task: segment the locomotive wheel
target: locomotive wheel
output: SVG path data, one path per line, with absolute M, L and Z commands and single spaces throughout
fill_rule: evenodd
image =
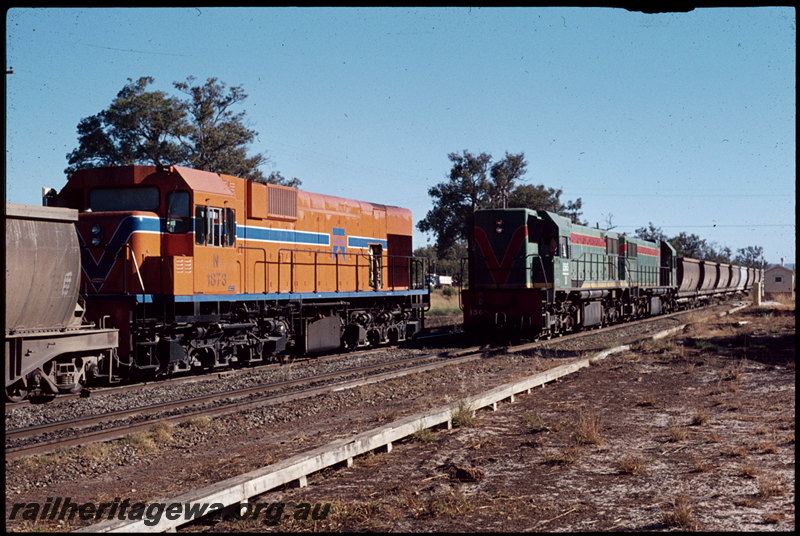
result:
M 353 324 L 349 324 L 345 329 L 341 341 L 342 345 L 346 350 L 351 351 L 357 349 L 359 340 L 359 327 Z
M 10 386 L 5 389 L 6 401 L 14 403 L 19 402 L 25 399 L 28 395 L 29 391 L 22 381 L 19 381 L 14 384 Z

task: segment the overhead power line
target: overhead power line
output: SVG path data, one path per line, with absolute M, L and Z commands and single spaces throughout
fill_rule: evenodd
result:
M 795 227 L 794 223 L 780 223 L 776 224 L 695 224 L 657 226 L 657 228 L 718 228 L 722 227 L 729 228 L 739 228 L 772 227 Z M 634 228 L 649 227 L 645 225 L 617 225 L 617 227 Z

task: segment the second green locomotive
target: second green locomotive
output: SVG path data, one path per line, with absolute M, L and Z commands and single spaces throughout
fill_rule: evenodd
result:
M 719 286 L 707 292 L 699 288 L 686 289 L 678 277 L 683 259 L 677 258 L 675 249 L 666 241 L 649 241 L 572 223 L 570 219 L 546 211 L 521 208 L 479 210 L 475 212 L 474 230 L 471 236 L 467 275 L 468 287 L 461 290 L 465 332 L 476 334 L 504 332 L 546 337 L 585 327 L 595 326 L 673 311 L 683 304 L 729 292 L 744 290 L 744 285 L 728 285 L 718 277 Z

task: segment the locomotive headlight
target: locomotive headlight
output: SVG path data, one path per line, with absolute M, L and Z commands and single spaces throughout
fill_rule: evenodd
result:
M 91 245 L 98 246 L 101 242 L 103 231 L 103 226 L 98 223 L 92 225 L 90 229 L 91 237 Z
M 496 227 L 495 231 L 497 234 L 501 234 L 503 231 L 503 220 L 497 220 L 496 223 Z

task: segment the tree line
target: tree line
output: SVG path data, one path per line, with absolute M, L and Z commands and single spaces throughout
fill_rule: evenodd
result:
M 486 153 L 474 154 L 465 150 L 460 153 L 452 153 L 447 156 L 452 164 L 447 180 L 430 188 L 428 192 L 433 201 L 433 207 L 416 226 L 420 231 L 434 233 L 436 245 L 415 249 L 415 255 L 428 258 L 433 272 L 459 276 L 461 271 L 461 259 L 465 258 L 471 246 L 468 242 L 471 230 L 474 225 L 474 211 L 483 208 L 524 208 L 549 211 L 568 218 L 575 224 L 588 225 L 581 219 L 582 199 L 561 201 L 562 190 L 540 185 L 520 184 L 528 168 L 524 153 L 512 154 L 506 153 L 504 158 L 493 163 L 492 156 Z M 729 247 L 719 248 L 696 235 L 683 232 L 671 238 L 650 222 L 649 226 L 636 229 L 635 236 L 647 240 L 661 240 L 669 242 L 676 250 L 676 256 L 726 263 L 733 263 L 747 267 L 760 267 L 763 260 L 763 247 L 754 246 L 738 249 L 734 258 Z M 611 214 L 607 220 L 610 228 Z
M 67 176 L 82 168 L 129 165 L 178 165 L 245 178 L 259 182 L 299 187 L 302 183 L 297 177 L 287 179 L 277 171 L 265 176 L 259 168 L 270 161 L 262 151 L 248 156 L 247 148 L 259 133 L 245 126 L 245 111 L 234 111 L 248 97 L 241 86 L 230 87 L 213 77 L 200 84 L 192 77 L 173 83 L 177 96 L 147 89 L 155 80 L 151 77 L 141 77 L 137 80 L 129 79 L 108 108 L 81 120 L 77 127 L 78 147 L 68 154 Z M 436 245 L 418 248 L 414 254 L 428 258 L 436 273 L 458 275 L 460 260 L 468 255 L 470 231 L 474 224 L 473 214 L 476 209 L 503 207 L 512 208 L 521 207 L 552 212 L 567 217 L 574 223 L 586 225 L 582 219 L 582 199 L 562 200 L 562 189 L 522 183 L 528 166 L 524 153 L 509 154 L 496 161 L 487 153 L 477 154 L 464 150 L 447 155 L 452 165 L 446 180 L 427 190 L 434 206 L 416 226 L 420 231 L 434 233 Z M 650 222 L 648 227 L 637 228 L 635 236 L 649 240 L 665 240 L 672 244 L 678 255 L 717 262 L 731 262 L 748 267 L 761 266 L 764 249 L 757 245 L 739 249 L 735 258 L 728 247 L 720 248 L 693 234 L 682 233 L 670 238 Z
M 740 266 L 758 268 L 762 267 L 764 250 L 762 246 L 749 246 L 737 249 L 735 257 L 729 247 L 720 247 L 714 243 L 710 243 L 695 234 L 690 234 L 682 232 L 670 238 L 658 227 L 649 222 L 647 227 L 636 228 L 635 236 L 643 239 L 652 241 L 661 240 L 669 243 L 675 248 L 677 257 L 686 257 L 722 263 L 732 263 Z
M 236 176 L 264 183 L 274 183 L 297 187 L 302 183 L 298 178 L 286 179 L 277 171 L 265 176 L 259 168 L 269 161 L 263 152 L 247 155 L 247 148 L 259 133 L 244 126 L 245 112 L 235 112 L 235 107 L 246 99 L 247 95 L 241 86 L 230 87 L 213 77 L 199 85 L 192 76 L 185 81 L 172 83 L 181 96 L 171 96 L 162 91 L 147 90 L 155 80 L 151 77 L 141 77 L 136 80 L 129 79 L 108 108 L 81 120 L 77 128 L 79 146 L 67 155 L 69 165 L 64 171 L 68 177 L 78 169 L 109 166 L 138 165 L 177 165 Z

